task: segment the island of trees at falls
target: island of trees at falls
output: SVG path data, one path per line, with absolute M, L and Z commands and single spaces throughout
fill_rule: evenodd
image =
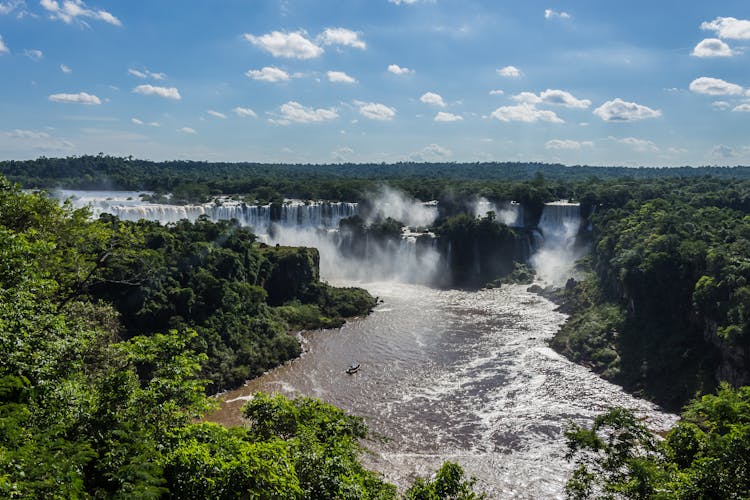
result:
M 300 354 L 293 330 L 332 327 L 372 309 L 375 299 L 362 289 L 337 289 L 320 281 L 316 250 L 261 244 L 252 232 L 231 222 L 186 221 L 164 226 L 149 221 L 127 222 L 108 215 L 91 221 L 87 210 L 76 210 L 2 180 L 0 194 L 0 494 L 9 498 L 117 496 L 195 498 L 247 496 L 297 498 L 394 498 L 397 490 L 359 463 L 360 438 L 367 434 L 362 420 L 315 400 L 258 395 L 243 409 L 249 426 L 229 429 L 199 421 L 213 403 L 205 396 L 230 387 Z M 577 266 L 582 278 L 548 294 L 571 316 L 551 344 L 556 350 L 637 394 L 675 410 L 684 406 L 683 418 L 664 440 L 655 437 L 627 410 L 615 409 L 597 419 L 591 429 L 572 426 L 566 436 L 576 468 L 566 491 L 570 497 L 747 498 L 750 494 L 750 211 L 749 169 L 616 169 L 533 164 L 279 166 L 254 164 L 158 163 L 102 156 L 0 163 L 0 172 L 25 188 L 145 189 L 160 195 L 173 192 L 172 202 L 204 202 L 219 194 L 238 194 L 252 203 L 280 202 L 287 198 L 366 202 L 369 194 L 384 182 L 422 200 L 438 200 L 442 213 L 433 230 L 444 239 L 468 243 L 484 239 L 506 254 L 509 247 L 495 243 L 518 238 L 518 231 L 489 216 L 478 219 L 465 208 L 479 196 L 496 203 L 516 201 L 537 221 L 546 202 L 562 199 L 578 200 L 584 221 L 579 239 L 590 250 Z M 408 498 L 478 498 L 458 465 L 448 463 L 431 479 L 419 479 L 404 495 Z M 470 284 L 529 278 L 511 259 Z M 355 228 L 387 239 L 400 231 L 399 221 L 384 221 Z M 459 252 L 455 268 L 472 257 Z

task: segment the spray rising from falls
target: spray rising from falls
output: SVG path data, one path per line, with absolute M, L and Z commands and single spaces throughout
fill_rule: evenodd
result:
M 391 188 L 383 187 L 370 196 L 363 206 L 359 206 L 362 226 L 349 226 L 339 229 L 301 228 L 297 226 L 272 226 L 268 242 L 289 245 L 314 247 L 319 249 L 321 257 L 321 275 L 328 279 L 364 281 L 391 281 L 427 284 L 434 283 L 443 265 L 434 233 L 418 232 L 413 229 L 432 226 L 438 217 L 437 202 L 424 203 Z M 385 222 L 389 219 L 406 224 L 397 235 L 381 236 L 363 228 Z
M 414 232 L 408 228 L 430 227 L 438 217 L 437 202 L 422 203 L 396 190 L 384 187 L 372 194 L 367 203 L 366 225 L 390 218 L 403 222 L 406 226 L 398 237 L 380 239 L 367 235 L 362 242 L 354 241 L 356 236 L 339 230 L 340 221 L 360 214 L 360 204 L 341 202 L 286 200 L 283 204 L 252 205 L 224 197 L 210 203 L 185 205 L 177 205 L 143 202 L 140 192 L 86 191 L 61 190 L 53 194 L 60 199 L 69 199 L 75 208 L 88 206 L 95 217 L 107 213 L 128 221 L 153 220 L 166 224 L 185 219 L 193 221 L 204 215 L 213 221 L 236 219 L 241 225 L 252 228 L 262 243 L 318 248 L 320 254 L 321 275 L 326 279 L 366 281 L 377 280 L 432 284 L 440 270 L 441 262 L 434 233 Z
M 524 215 L 523 206 L 517 202 L 513 201 L 506 202 L 499 205 L 490 201 L 483 197 L 479 197 L 474 203 L 473 208 L 473 212 L 476 217 L 484 217 L 487 213 L 491 211 L 495 213 L 497 221 L 510 227 L 524 227 Z
M 325 279 L 359 281 L 392 281 L 432 285 L 451 284 L 453 268 L 475 269 L 475 283 L 481 284 L 492 279 L 492 262 L 508 262 L 511 269 L 513 261 L 531 263 L 542 280 L 558 286 L 564 284 L 576 260 L 583 255 L 584 249 L 575 244 L 582 223 L 579 204 L 564 202 L 549 203 L 545 206 L 537 228 L 526 227 L 523 206 L 513 201 L 493 202 L 480 197 L 466 207 L 474 216 L 483 217 L 490 211 L 496 213 L 496 221 L 519 230 L 513 246 L 484 247 L 480 257 L 478 241 L 474 241 L 474 252 L 454 262 L 451 242 L 439 242 L 437 237 L 426 229 L 434 225 L 439 214 L 437 201 L 422 202 L 390 187 L 381 187 L 360 204 L 343 202 L 287 200 L 280 204 L 250 204 L 227 197 L 221 197 L 210 203 L 184 205 L 144 202 L 139 192 L 87 191 L 59 191 L 54 195 L 61 199 L 70 199 L 74 207 L 89 206 L 94 216 L 107 213 L 132 221 L 143 219 L 154 220 L 164 224 L 186 219 L 192 221 L 204 216 L 213 221 L 234 219 L 257 234 L 259 241 L 268 244 L 314 247 L 320 251 L 321 274 Z M 400 231 L 392 225 L 398 220 L 405 225 Z
M 409 228 L 430 227 L 438 218 L 438 210 L 437 201 L 422 202 L 406 195 L 402 192 L 389 187 L 384 186 L 370 196 L 368 204 L 369 208 L 365 223 L 369 224 L 389 218 L 402 222 Z
M 586 249 L 577 244 L 577 237 L 581 228 L 582 221 L 579 204 L 564 201 L 545 204 L 538 226 L 540 233 L 537 244 L 538 250 L 531 258 L 531 262 L 540 277 L 545 281 L 554 285 L 561 286 L 570 275 L 576 261 L 584 255 Z
M 363 241 L 353 241 L 353 236 L 347 232 L 336 230 L 302 229 L 289 227 L 276 227 L 267 241 L 271 244 L 279 243 L 284 245 L 314 247 L 320 251 L 320 267 L 321 275 L 324 279 L 366 282 L 375 281 L 392 281 L 410 283 L 432 284 L 443 264 L 437 248 L 435 235 L 428 233 L 413 233 L 408 230 L 403 231 L 398 239 L 378 239 L 366 236 Z

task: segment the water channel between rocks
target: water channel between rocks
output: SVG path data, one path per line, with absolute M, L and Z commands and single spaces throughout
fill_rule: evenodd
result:
M 362 457 L 367 466 L 384 474 L 386 479 L 403 487 L 417 475 L 430 475 L 446 460 L 458 461 L 493 498 L 560 498 L 571 467 L 564 459 L 565 447 L 563 432 L 570 421 L 586 423 L 613 405 L 635 409 L 653 431 L 664 431 L 675 423 L 676 416 L 660 412 L 654 405 L 636 398 L 552 351 L 546 343 L 566 318 L 550 302 L 518 285 L 477 291 L 439 290 L 417 285 L 389 282 L 362 283 L 334 282 L 340 286 L 361 286 L 384 300 L 369 317 L 348 322 L 342 329 L 303 333 L 303 356 L 247 383 L 244 387 L 222 395 L 222 408 L 210 419 L 227 424 L 241 424 L 240 408 L 252 393 L 259 391 L 316 397 L 363 417 L 375 438 L 365 443 L 370 452 Z M 362 365 L 358 372 L 350 376 L 344 371 L 354 359 Z

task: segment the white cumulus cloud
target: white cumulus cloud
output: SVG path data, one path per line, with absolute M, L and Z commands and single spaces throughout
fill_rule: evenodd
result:
M 280 106 L 281 118 L 273 122 L 283 125 L 293 122 L 298 123 L 314 123 L 328 121 L 338 118 L 338 112 L 333 108 L 323 108 L 315 109 L 311 107 L 306 107 L 295 101 L 290 101 Z
M 526 103 L 534 105 L 539 104 L 543 101 L 541 98 L 535 94 L 531 92 L 522 92 L 512 97 L 513 100 L 517 102 Z
M 452 151 L 435 143 L 428 145 L 421 150 L 411 154 L 409 160 L 416 161 L 428 162 L 445 160 L 452 155 Z
M 252 110 L 253 109 L 240 107 L 238 106 L 233 109 L 233 111 L 237 116 L 244 117 L 257 117 L 257 114 Z
M 10 51 L 6 44 L 5 44 L 1 35 L 0 36 L 0 55 L 9 53 Z
M 129 68 L 128 71 L 129 74 L 138 78 L 144 79 L 148 78 L 152 78 L 155 80 L 162 80 L 166 79 L 167 74 L 163 73 L 152 72 L 146 69 L 142 71 L 131 68 Z
M 68 74 L 72 73 L 72 69 L 66 65 L 64 64 L 60 64 L 60 69 L 63 73 Z
M 369 119 L 383 121 L 390 121 L 395 117 L 396 113 L 395 109 L 380 103 L 374 103 L 358 102 L 356 103 L 359 107 L 359 113 L 363 116 Z
M 288 81 L 290 78 L 289 74 L 285 71 L 276 67 L 264 67 L 259 70 L 250 70 L 245 73 L 246 77 L 256 80 L 274 83 Z
M 724 101 L 715 101 L 710 105 L 714 108 L 718 110 L 725 110 L 731 107 L 731 106 L 728 102 Z
M 214 110 L 208 110 L 207 113 L 212 116 L 218 118 L 222 119 L 226 119 L 227 117 L 225 114 Z
M 530 92 L 523 92 L 512 97 L 514 101 L 531 104 L 548 104 L 559 105 L 570 108 L 579 108 L 583 109 L 587 108 L 591 105 L 591 101 L 586 99 L 578 99 L 568 92 L 561 90 L 548 89 L 538 95 Z
M 388 0 L 388 2 L 397 5 L 405 4 L 406 5 L 414 4 L 419 2 L 421 0 Z
M 84 18 L 102 21 L 117 26 L 122 25 L 119 19 L 107 11 L 94 9 L 89 9 L 82 0 L 63 0 L 59 2 L 55 0 L 41 0 L 40 3 L 42 7 L 50 13 L 50 18 L 60 20 L 69 24 L 76 20 L 85 24 Z
M 390 64 L 387 69 L 390 73 L 398 75 L 404 75 L 412 73 L 414 73 L 414 70 L 404 67 L 400 67 L 399 65 L 395 64 Z
M 557 11 L 550 9 L 546 9 L 545 12 L 545 19 L 551 19 L 558 18 L 565 19 L 569 19 L 572 17 L 567 12 L 561 11 Z
M 56 153 L 71 151 L 74 147 L 73 144 L 66 140 L 51 136 L 49 133 L 42 131 L 15 129 L 10 131 L 0 132 L 0 149 L 7 151 L 27 151 L 32 150 L 38 153 L 43 153 L 47 152 Z
M 33 61 L 36 62 L 40 61 L 43 57 L 43 53 L 41 50 L 35 49 L 25 49 L 24 51 L 24 55 Z
M 721 40 L 716 38 L 707 38 L 698 43 L 693 50 L 694 51 L 690 54 L 695 57 L 705 58 L 712 57 L 729 57 L 733 56 L 737 53 L 731 49 L 730 46 Z
M 524 102 L 520 104 L 512 106 L 501 106 L 491 113 L 492 118 L 505 122 L 509 122 L 516 121 L 528 123 L 534 123 L 539 121 L 553 123 L 564 123 L 564 120 L 557 116 L 553 111 L 537 109 L 534 105 Z
M 290 33 L 286 33 L 278 31 L 273 32 L 259 36 L 248 34 L 243 35 L 247 41 L 276 57 L 303 59 L 311 59 L 319 57 L 323 54 L 324 49 L 306 37 L 306 32 L 300 31 Z
M 715 78 L 709 77 L 701 77 L 694 80 L 690 83 L 689 88 L 692 92 L 709 95 L 739 95 L 744 93 L 744 88 L 739 85 Z
M 750 112 L 750 103 L 744 103 L 737 106 L 732 109 L 733 112 Z
M 497 89 L 489 91 L 489 95 L 503 95 L 504 93 L 504 91 L 499 89 Z
M 556 90 L 548 89 L 543 92 L 540 95 L 542 102 L 549 104 L 561 105 L 570 108 L 587 108 L 591 105 L 591 101 L 587 99 L 578 99 L 568 92 L 561 90 Z
M 335 83 L 355 83 L 358 81 L 344 72 L 338 71 L 328 71 L 327 76 L 329 81 Z
M 82 92 L 74 94 L 64 93 L 53 94 L 48 97 L 50 101 L 62 103 L 72 103 L 90 105 L 100 105 L 101 101 L 98 96 Z
M 152 122 L 146 123 L 143 121 L 137 118 L 131 118 L 131 122 L 136 125 L 142 126 L 144 125 L 148 125 L 154 127 L 160 127 L 160 124 L 157 122 Z
M 319 35 L 318 40 L 325 45 L 336 45 L 347 46 L 363 50 L 366 49 L 366 43 L 359 38 L 360 33 L 344 28 L 326 28 L 321 35 Z
M 197 131 L 194 129 L 190 127 L 183 127 L 177 130 L 180 132 L 187 134 L 197 134 Z
M 5 15 L 9 14 L 18 8 L 24 6 L 25 2 L 24 0 L 7 0 L 9 1 L 0 2 L 0 15 Z M 18 15 L 24 15 L 24 11 L 23 11 Z
M 711 149 L 711 154 L 712 156 L 724 158 L 726 159 L 734 157 L 738 154 L 732 147 L 724 145 L 718 145 Z
M 750 39 L 750 20 L 742 20 L 731 17 L 719 17 L 709 22 L 703 22 L 700 26 L 702 30 L 713 31 L 721 38 L 727 39 L 746 40 Z
M 438 112 L 434 118 L 434 121 L 439 122 L 451 122 L 462 121 L 463 117 L 459 115 L 454 114 L 440 111 L 442 112 Z
M 545 145 L 545 149 L 556 150 L 579 150 L 583 148 L 592 148 L 594 145 L 592 141 L 579 141 L 563 139 L 554 139 L 546 142 Z
M 340 162 L 346 162 L 350 156 L 354 153 L 353 149 L 349 147 L 340 147 L 333 151 L 331 155 L 335 161 Z
M 630 147 L 634 150 L 638 152 L 654 152 L 659 150 L 655 143 L 651 141 L 637 138 L 633 137 L 627 137 L 618 139 L 611 137 L 609 138 L 619 143 Z
M 167 87 L 153 86 L 149 84 L 144 85 L 139 85 L 133 89 L 133 93 L 136 93 L 144 95 L 153 95 L 169 99 L 176 100 L 180 100 L 181 96 L 177 88 L 173 87 Z
M 637 121 L 650 118 L 656 118 L 661 116 L 662 112 L 634 102 L 628 102 L 617 98 L 606 102 L 594 110 L 594 114 L 603 120 L 609 122 L 628 122 Z
M 509 78 L 517 78 L 522 76 L 522 72 L 518 68 L 514 66 L 506 66 L 499 69 L 498 68 L 497 73 L 501 76 Z
M 427 92 L 420 97 L 420 101 L 423 103 L 437 106 L 441 107 L 445 107 L 447 105 L 444 101 L 443 97 L 438 94 L 431 92 Z

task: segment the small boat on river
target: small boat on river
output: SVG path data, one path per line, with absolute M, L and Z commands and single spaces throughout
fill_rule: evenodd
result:
M 355 361 L 346 369 L 346 373 L 351 375 L 355 373 L 359 370 L 360 366 L 359 362 Z

